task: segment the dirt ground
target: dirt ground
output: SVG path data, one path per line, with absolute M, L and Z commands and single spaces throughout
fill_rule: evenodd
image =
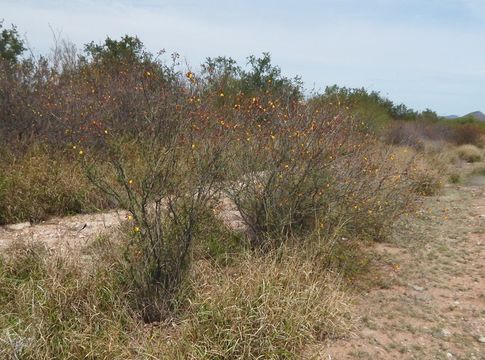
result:
M 358 295 L 357 312 L 360 316 L 357 330 L 346 339 L 328 341 L 325 347 L 320 350 L 317 358 L 328 359 L 485 359 L 485 177 L 474 177 L 461 186 L 447 186 L 440 196 L 427 199 L 417 218 L 402 221 L 393 243 L 377 245 L 378 265 L 387 274 L 378 288 Z
M 32 242 L 42 242 L 50 249 L 71 251 L 80 249 L 85 246 L 98 235 L 108 232 L 122 222 L 127 220 L 129 212 L 121 210 L 100 213 L 79 215 L 64 217 L 55 217 L 37 224 L 23 223 L 0 226 L 0 251 L 11 244 L 19 241 Z M 216 215 L 228 226 L 236 231 L 244 231 L 246 228 L 234 204 L 227 198 L 222 198 L 216 209 Z
M 467 184 L 446 186 L 441 196 L 426 198 L 417 218 L 403 219 L 392 243 L 378 244 L 376 265 L 384 276 L 366 292 L 357 295 L 356 312 L 359 316 L 357 329 L 347 338 L 337 340 L 333 339 L 314 350 L 318 359 L 485 359 L 485 177 L 470 178 Z M 68 250 L 81 247 L 100 233 L 117 225 L 127 217 L 127 213 L 122 211 L 57 218 L 32 226 L 27 223 L 0 227 L 0 250 L 15 241 L 26 240 L 42 241 L 52 248 Z M 230 225 L 237 227 L 240 220 L 230 204 L 222 202 L 220 210 L 221 218 Z

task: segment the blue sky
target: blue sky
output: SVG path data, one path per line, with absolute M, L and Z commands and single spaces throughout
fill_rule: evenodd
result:
M 307 89 L 321 89 L 332 84 L 376 90 L 396 102 L 402 102 L 419 111 L 429 107 L 441 114 L 463 114 L 477 110 L 485 110 L 485 0 L 279 0 L 247 0 L 243 1 L 201 0 L 160 1 L 148 0 L 135 1 L 81 0 L 62 1 L 58 0 L 0 0 L 0 18 L 17 25 L 21 34 L 25 35 L 34 52 L 47 53 L 53 42 L 52 29 L 79 46 L 91 41 L 101 42 L 106 36 L 117 38 L 125 34 L 138 35 L 152 52 L 165 49 L 169 52 L 178 51 L 194 69 L 208 56 L 228 55 L 242 62 L 248 55 L 269 52 L 287 76 L 301 75 Z

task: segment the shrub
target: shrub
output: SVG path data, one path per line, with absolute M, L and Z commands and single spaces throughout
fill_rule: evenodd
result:
M 238 149 L 238 156 L 230 168 L 236 173 L 246 175 L 229 184 L 228 196 L 233 200 L 250 229 L 250 240 L 253 248 L 262 249 L 276 247 L 292 237 L 310 233 L 317 227 L 324 226 L 331 231 L 342 223 L 346 224 L 345 231 L 354 236 L 370 237 L 376 239 L 385 237 L 384 232 L 399 215 L 410 210 L 413 199 L 411 183 L 405 168 L 401 169 L 393 163 L 388 149 L 381 150 L 382 146 L 373 138 L 359 131 L 352 119 L 344 114 L 333 115 L 321 108 L 314 112 L 302 106 L 289 120 L 273 117 L 271 123 L 253 125 L 247 120 L 248 127 L 241 127 L 243 134 L 248 137 L 243 149 Z M 251 132 L 253 128 L 258 129 L 255 135 Z
M 162 87 L 163 97 L 147 97 L 144 101 L 146 115 L 137 119 L 135 126 L 130 129 L 111 128 L 107 131 L 92 136 L 85 144 L 87 152 L 82 156 L 84 169 L 93 184 L 115 201 L 117 205 L 129 211 L 132 219 L 131 235 L 126 243 L 126 261 L 132 289 L 136 294 L 139 309 L 146 322 L 159 321 L 169 316 L 174 311 L 179 290 L 182 286 L 190 264 L 193 239 L 200 219 L 217 189 L 216 185 L 222 178 L 221 158 L 226 148 L 226 141 L 220 136 L 223 130 L 216 124 L 216 129 L 202 111 L 199 104 L 189 102 L 187 96 L 176 86 L 165 82 Z M 140 79 L 136 86 L 149 91 L 152 82 L 158 83 L 159 79 Z M 99 167 L 95 159 L 98 153 L 104 154 L 108 170 Z
M 481 137 L 484 133 L 482 128 L 478 125 L 472 124 L 460 124 L 454 126 L 453 129 L 452 141 L 458 145 L 462 145 L 471 144 L 477 146 L 481 145 Z
M 473 145 L 469 144 L 465 145 L 462 145 L 457 148 L 457 153 L 460 159 L 471 163 L 480 161 L 482 157 L 482 153 L 480 149 Z
M 446 125 L 441 123 L 426 121 L 412 122 L 395 121 L 389 128 L 385 134 L 384 138 L 386 143 L 401 146 L 409 146 L 414 148 L 417 150 L 423 150 L 428 142 L 441 142 L 450 141 L 453 136 L 453 129 Z
M 358 239 L 369 239 L 383 242 L 392 231 L 393 225 L 400 216 L 413 211 L 416 200 L 414 191 L 413 177 L 415 173 L 413 166 L 415 155 L 411 148 L 400 148 L 386 147 L 376 140 L 370 138 L 365 141 L 361 139 L 359 143 L 360 148 L 352 157 L 345 157 L 339 162 L 335 171 L 338 176 L 336 180 L 336 192 L 338 200 L 334 207 L 339 214 L 343 214 L 346 222 L 346 236 Z
M 331 170 L 332 163 L 342 154 L 351 151 L 347 140 L 350 135 L 349 130 L 348 118 L 331 117 L 325 114 L 316 114 L 308 115 L 304 109 L 295 111 L 294 118 L 286 120 L 282 113 L 275 113 L 268 122 L 256 123 L 251 119 L 247 119 L 234 134 L 239 137 L 245 136 L 245 140 L 235 151 L 236 155 L 228 166 L 234 180 L 227 184 L 227 195 L 233 200 L 250 230 L 250 241 L 253 248 L 266 249 L 281 245 L 288 237 L 313 231 L 318 218 L 327 212 L 333 197 L 328 188 L 333 182 Z

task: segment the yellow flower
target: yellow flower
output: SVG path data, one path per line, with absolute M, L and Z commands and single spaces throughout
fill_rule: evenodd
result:
M 84 154 L 83 150 L 80 150 L 79 152 L 79 156 L 80 154 L 81 156 Z
M 220 92 L 219 96 L 222 97 L 224 97 L 224 93 L 222 92 Z
M 133 229 L 134 232 L 136 233 L 140 232 L 140 228 L 137 226 L 136 225 Z
M 130 179 L 128 182 L 131 186 L 133 184 L 133 180 Z
M 195 149 L 196 145 L 194 144 L 192 144 L 191 147 L 193 149 Z

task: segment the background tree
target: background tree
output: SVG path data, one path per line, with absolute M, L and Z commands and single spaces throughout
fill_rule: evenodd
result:
M 0 31 L 1 29 L 0 38 L 0 57 L 6 60 L 11 63 L 17 63 L 19 56 L 27 49 L 24 47 L 24 43 L 20 38 L 16 26 L 12 25 L 10 29 L 6 29 L 3 25 L 3 21 L 0 21 Z

